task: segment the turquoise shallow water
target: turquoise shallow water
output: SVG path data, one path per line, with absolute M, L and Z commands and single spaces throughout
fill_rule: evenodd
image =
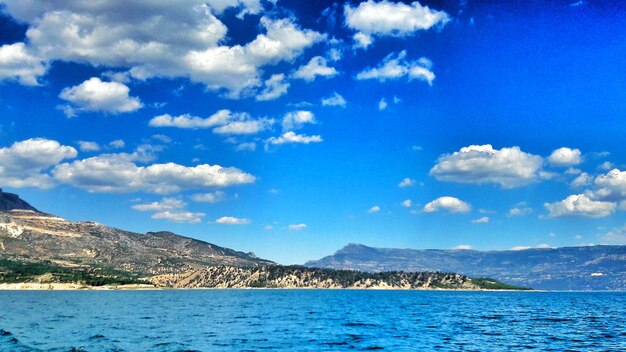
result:
M 533 349 L 540 351 L 626 351 L 626 293 L 492 292 L 307 290 L 172 290 L 159 291 L 0 291 L 0 351 L 269 351 L 276 350 L 309 351 L 375 350 L 406 351 L 452 350 L 457 351 L 504 351 Z

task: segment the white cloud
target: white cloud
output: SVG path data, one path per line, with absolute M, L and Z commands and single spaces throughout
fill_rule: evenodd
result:
M 354 47 L 359 48 L 366 48 L 373 44 L 373 40 L 372 36 L 361 32 L 357 32 L 357 33 L 353 35 L 353 40 L 354 38 L 355 43 Z
M 216 16 L 229 7 L 239 7 L 240 17 L 248 13 L 259 14 L 263 7 L 260 0 L 214 0 L 210 1 L 196 0 L 187 1 L 183 4 L 169 1 L 99 2 L 80 3 L 75 1 L 7 0 L 5 12 L 27 25 L 26 40 L 28 51 L 48 62 L 57 61 L 78 62 L 117 70 L 126 69 L 132 78 L 143 80 L 154 77 L 175 78 L 188 78 L 192 81 L 204 84 L 209 90 L 227 90 L 228 96 L 235 98 L 259 85 L 262 67 L 284 61 L 289 61 L 300 55 L 304 49 L 321 40 L 324 36 L 317 32 L 300 28 L 290 19 L 271 19 L 264 16 L 259 19 L 261 31 L 254 40 L 242 45 L 225 46 L 227 28 Z
M 318 76 L 330 78 L 338 74 L 337 70 L 333 67 L 329 67 L 326 59 L 320 56 L 315 56 L 305 65 L 301 66 L 298 70 L 294 72 L 292 76 L 295 78 L 300 79 L 311 82 Z
M 458 245 L 452 248 L 452 250 L 472 250 L 474 249 L 473 246 L 464 244 L 460 244 L 462 245 Z
M 345 99 L 341 95 L 336 92 L 331 96 L 326 98 L 322 98 L 321 102 L 322 106 L 336 106 L 345 107 L 347 103 Z
M 153 118 L 149 121 L 149 126 L 154 127 L 172 127 L 186 129 L 207 129 L 212 128 L 213 133 L 220 134 L 234 134 L 236 135 L 255 134 L 270 128 L 274 124 L 275 120 L 266 118 L 254 119 L 247 113 L 235 113 L 225 109 L 219 111 L 207 118 L 203 118 L 187 114 L 174 117 L 168 114 L 160 115 Z
M 430 171 L 430 175 L 441 181 L 478 184 L 493 183 L 499 184 L 504 188 L 515 188 L 537 180 L 542 163 L 542 157 L 522 152 L 519 147 L 503 148 L 499 150 L 495 149 L 490 145 L 474 145 L 460 149 L 452 154 L 447 154 L 440 157 L 437 163 Z
M 90 141 L 80 141 L 78 142 L 79 146 L 79 149 L 84 152 L 93 152 L 98 151 L 101 149 L 98 143 Z
M 55 180 L 64 183 L 93 192 L 105 192 L 118 193 L 141 192 L 164 194 L 175 193 L 183 190 L 196 189 L 203 189 L 215 187 L 226 187 L 239 184 L 251 183 L 255 181 L 255 177 L 236 168 L 204 164 L 193 167 L 188 167 L 173 163 L 153 164 L 146 166 L 140 166 L 136 164 L 133 157 L 127 154 L 105 154 L 99 156 L 58 165 L 52 171 Z
M 577 195 L 570 195 L 564 200 L 552 203 L 545 203 L 544 206 L 549 212 L 548 217 L 552 218 L 570 216 L 574 216 L 595 218 L 606 217 L 615 211 L 616 204 L 611 202 L 597 201 L 592 200 L 582 193 Z
M 373 35 L 382 36 L 405 36 L 413 34 L 420 30 L 427 30 L 434 26 L 442 26 L 449 21 L 449 17 L 445 12 L 441 11 L 432 10 L 416 1 L 410 4 L 405 4 L 401 2 L 396 3 L 384 0 L 379 2 L 370 0 L 360 3 L 357 7 L 353 8 L 348 4 L 344 7 L 346 27 L 358 31 L 354 38 L 360 46 L 366 47 L 371 44 Z
M 549 249 L 554 248 L 548 244 L 543 243 L 538 245 L 534 248 L 543 249 Z
M 235 150 L 240 151 L 254 151 L 256 150 L 257 144 L 254 142 L 243 142 L 245 143 L 241 143 L 236 146 Z
M 226 195 L 226 193 L 222 191 L 214 191 L 216 192 L 203 193 L 195 194 L 191 196 L 191 199 L 196 202 L 212 203 L 216 203 L 220 202 L 225 199 Z
M 378 103 L 378 110 L 381 111 L 385 110 L 387 108 L 388 104 L 385 98 L 381 98 L 381 99 Z
M 288 225 L 288 229 L 291 231 L 300 231 L 306 229 L 308 226 L 305 224 L 301 223 L 299 224 L 292 224 Z
M 471 223 L 476 224 L 480 224 L 489 223 L 490 218 L 486 216 L 482 217 L 477 219 L 471 220 Z
M 299 143 L 303 144 L 316 143 L 322 142 L 324 140 L 318 135 L 314 135 L 310 136 L 297 134 L 292 131 L 283 133 L 280 137 L 271 137 L 266 140 L 267 143 L 272 145 L 289 144 Z
M 413 186 L 415 185 L 415 180 L 408 178 L 404 178 L 398 185 L 398 187 L 403 188 Z
M 66 112 L 70 118 L 76 113 L 88 111 L 93 112 L 106 112 L 114 114 L 120 113 L 131 112 L 140 109 L 143 105 L 138 98 L 129 96 L 129 89 L 126 85 L 116 82 L 104 82 L 96 77 L 92 77 L 79 85 L 68 88 L 64 88 L 60 93 L 59 97 L 73 104 Z
M 290 83 L 286 81 L 285 74 L 274 74 L 268 79 L 264 83 L 264 88 L 258 94 L 255 98 L 258 101 L 265 101 L 274 100 L 287 93 Z
M 599 236 L 600 237 L 602 244 L 611 245 L 626 245 L 626 225 L 619 228 L 615 228 L 605 234 Z
M 282 127 L 283 131 L 296 130 L 302 128 L 306 124 L 316 124 L 317 122 L 313 113 L 309 111 L 300 110 L 287 113 L 283 118 L 282 123 Z
M 597 177 L 594 182 L 596 189 L 592 194 L 594 198 L 614 201 L 626 199 L 626 171 L 622 171 L 616 168 L 611 170 L 605 174 Z
M 613 163 L 609 161 L 606 161 L 599 165 L 598 164 L 598 169 L 607 171 L 612 169 L 615 167 Z
M 520 202 L 510 209 L 509 208 L 508 215 L 509 217 L 522 216 L 529 214 L 533 211 L 533 209 L 529 207 L 528 207 L 526 202 Z
M 192 224 L 196 223 L 200 223 L 205 214 L 200 212 L 179 211 L 175 211 L 165 210 L 167 211 L 158 212 L 150 216 L 154 219 L 164 219 L 172 222 L 183 223 L 188 223 Z
M 125 143 L 124 140 L 119 139 L 117 140 L 111 141 L 109 144 L 110 147 L 114 149 L 120 149 L 125 147 Z
M 444 196 L 436 199 L 426 204 L 423 209 L 425 213 L 429 213 L 436 212 L 440 210 L 446 210 L 451 213 L 466 213 L 471 211 L 471 205 L 457 198 L 448 196 Z
M 168 144 L 172 142 L 172 140 L 169 136 L 161 134 L 153 134 L 151 137 L 152 139 Z
M 407 208 L 412 206 L 412 201 L 409 199 L 404 200 L 401 204 L 403 207 L 407 207 Z
M 528 246 L 515 246 L 511 248 L 509 249 L 513 251 L 526 250 L 532 248 Z
M 426 82 L 431 85 L 435 78 L 435 74 L 431 71 L 432 67 L 432 62 L 426 58 L 421 58 L 415 61 L 406 61 L 406 51 L 402 51 L 397 54 L 393 53 L 384 58 L 377 68 L 368 68 L 356 75 L 357 80 L 377 79 L 381 82 L 407 77 L 410 82 L 414 79 Z
M 592 180 L 592 177 L 588 174 L 583 172 L 574 179 L 570 184 L 571 187 L 578 188 L 586 186 L 590 184 Z
M 183 201 L 179 199 L 175 198 L 170 198 L 166 197 L 159 201 L 149 203 L 139 204 L 132 206 L 132 209 L 140 211 L 163 212 L 169 210 L 174 210 L 184 208 L 187 204 Z
M 215 220 L 215 223 L 219 224 L 234 225 L 241 225 L 250 224 L 252 220 L 245 218 L 240 218 L 228 216 L 224 216 Z
M 0 81 L 5 80 L 18 80 L 20 84 L 30 86 L 35 86 L 39 85 L 39 77 L 44 75 L 47 70 L 46 65 L 41 58 L 36 57 L 30 53 L 23 43 L 16 43 L 12 44 L 7 44 L 0 46 Z
M 579 165 L 582 161 L 581 151 L 578 149 L 574 149 L 563 147 L 553 151 L 551 155 L 546 160 L 552 165 L 565 167 Z
M 366 211 L 370 214 L 377 213 L 382 209 L 377 205 L 376 205 L 372 207 Z
M 71 159 L 77 157 L 77 151 L 72 147 L 62 145 L 57 141 L 40 138 L 35 138 L 13 143 L 10 147 L 0 148 L 0 184 L 16 188 L 28 187 L 49 188 L 53 186 L 54 182 L 46 171 L 66 159 Z

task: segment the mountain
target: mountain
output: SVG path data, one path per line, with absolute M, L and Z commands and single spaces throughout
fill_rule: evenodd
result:
M 33 207 L 25 201 L 21 199 L 17 194 L 3 192 L 0 187 L 0 211 L 19 210 L 30 210 L 38 213 L 38 210 Z
M 257 257 L 252 253 L 245 253 L 169 232 L 150 232 L 142 234 L 121 230 L 94 222 L 72 222 L 57 216 L 40 212 L 14 194 L 0 192 L 0 289 L 14 287 L 42 288 L 67 287 L 54 285 L 70 285 L 74 287 L 82 287 L 127 284 L 150 284 L 161 287 L 176 287 L 185 288 L 208 287 L 240 288 L 245 287 L 306 288 L 388 288 L 411 289 L 514 289 L 493 280 L 477 280 L 459 274 L 422 272 L 408 273 L 399 272 L 377 273 L 308 268 L 300 266 L 286 267 Z
M 209 265 L 254 266 L 261 265 L 274 265 L 271 261 L 260 259 L 250 253 L 240 252 L 169 232 L 151 232 L 140 234 L 109 227 L 95 222 L 72 222 L 53 215 L 46 214 L 32 210 L 15 209 L 7 211 L 0 211 L 0 259 L 34 262 L 50 261 L 58 264 L 74 265 L 102 266 L 143 275 L 152 275 L 185 271 Z
M 399 270 L 404 271 L 434 271 L 453 272 L 475 277 L 490 277 L 509 284 L 537 289 L 558 290 L 626 290 L 626 246 L 595 246 L 497 251 L 451 250 L 428 250 L 373 248 L 358 244 L 350 244 L 331 255 L 321 259 L 307 262 L 305 266 L 319 268 L 345 269 L 375 272 Z

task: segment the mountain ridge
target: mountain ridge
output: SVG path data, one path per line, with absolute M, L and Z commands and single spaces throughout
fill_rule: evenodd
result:
M 626 290 L 626 246 L 599 245 L 595 246 L 549 248 L 534 248 L 522 250 L 481 251 L 473 250 L 413 249 L 379 248 L 351 243 L 338 250 L 332 255 L 316 260 L 308 261 L 304 265 L 309 267 L 357 270 L 372 272 L 397 270 L 402 271 L 435 271 L 454 272 L 474 277 L 491 277 L 505 283 L 538 289 L 577 290 Z

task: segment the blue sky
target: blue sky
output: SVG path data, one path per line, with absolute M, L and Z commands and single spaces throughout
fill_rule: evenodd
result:
M 0 188 L 19 194 L 40 209 L 73 220 L 92 220 L 138 232 L 168 230 L 289 264 L 322 257 L 351 242 L 381 247 L 500 249 L 598 244 L 626 244 L 626 152 L 623 141 L 626 129 L 626 7 L 622 2 L 564 1 L 540 2 L 356 2 L 233 0 L 191 1 L 184 6 L 167 1 L 87 3 L 3 0 L 0 21 Z

